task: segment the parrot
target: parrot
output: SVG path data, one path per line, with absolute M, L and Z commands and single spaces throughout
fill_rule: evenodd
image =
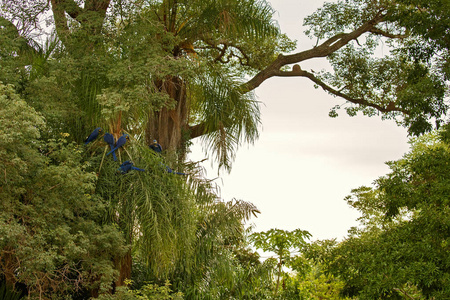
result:
M 116 143 L 116 146 L 109 152 L 106 154 L 108 155 L 112 153 L 114 153 L 114 151 L 118 149 L 124 145 L 129 137 L 127 134 L 124 134 L 120 137 L 119 137 Z
M 108 144 L 110 145 L 111 151 L 114 147 L 115 141 L 114 142 L 114 137 L 113 135 L 109 133 L 105 133 L 104 137 L 104 141 Z M 117 161 L 117 158 L 115 152 L 112 153 L 114 161 Z
M 151 149 L 158 153 L 161 153 L 162 152 L 162 148 L 160 144 L 156 141 L 158 140 L 153 140 L 153 143 L 150 145 L 149 146 Z
M 94 141 L 98 136 L 101 131 L 102 133 L 102 129 L 99 127 L 95 129 L 94 130 L 85 141 L 85 145 L 86 145 L 90 142 Z
M 133 166 L 133 163 L 130 161 L 124 161 L 126 162 L 122 163 L 118 169 L 118 172 L 122 173 L 120 174 L 125 174 L 129 172 L 130 170 L 145 171 L 144 169 L 141 169 Z
M 177 172 L 173 171 L 169 166 L 166 166 L 166 171 L 169 173 L 171 173 L 179 175 L 186 175 L 185 173 Z

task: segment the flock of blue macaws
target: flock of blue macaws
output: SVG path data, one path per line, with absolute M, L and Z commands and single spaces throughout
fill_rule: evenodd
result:
M 112 154 L 114 161 L 117 161 L 117 157 L 115 153 L 116 150 L 125 145 L 125 144 L 129 138 L 129 135 L 125 133 L 117 139 L 117 142 L 114 141 L 114 136 L 110 133 L 105 133 L 103 138 L 106 143 L 111 147 L 111 151 L 106 154 L 106 156 Z M 133 163 L 130 161 L 126 161 L 122 163 L 118 169 L 119 174 L 125 174 L 132 170 L 141 171 L 145 171 L 145 170 L 133 166 Z M 85 141 L 85 145 L 96 140 L 102 131 L 102 128 L 99 127 L 94 129 L 94 130 L 88 137 Z M 161 145 L 155 140 L 153 140 L 153 143 L 148 147 L 157 153 L 161 153 L 162 149 Z M 169 166 L 165 166 L 166 172 L 181 175 L 186 175 L 185 173 L 177 172 L 173 171 Z

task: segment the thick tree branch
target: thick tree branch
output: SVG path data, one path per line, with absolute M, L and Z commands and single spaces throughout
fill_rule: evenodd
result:
M 356 39 L 365 33 L 383 34 L 392 38 L 401 38 L 404 36 L 398 35 L 389 35 L 389 33 L 379 30 L 375 26 L 384 20 L 384 16 L 383 11 L 380 11 L 377 15 L 350 33 L 340 33 L 328 39 L 318 46 L 312 48 L 301 52 L 289 55 L 284 55 L 280 54 L 271 64 L 261 71 L 246 83 L 242 85 L 242 92 L 245 93 L 254 90 L 266 80 L 275 76 L 291 76 L 304 77 L 308 78 L 323 89 L 331 94 L 342 98 L 352 103 L 363 106 L 372 107 L 383 113 L 394 112 L 401 112 L 408 115 L 407 111 L 397 106 L 392 102 L 385 106 L 369 102 L 368 100 L 360 98 L 353 98 L 331 87 L 311 73 L 303 70 L 297 66 L 293 71 L 287 72 L 279 70 L 284 66 L 297 63 L 314 58 L 325 57 L 335 52 L 346 45 L 351 41 Z M 190 138 L 192 139 L 208 133 L 205 124 L 201 123 L 190 127 Z
M 82 23 L 89 21 L 85 14 L 87 12 L 96 12 L 102 20 L 103 20 L 106 15 L 106 12 L 110 4 L 111 0 L 90 0 L 86 1 L 84 9 L 79 6 L 74 0 L 51 0 L 53 13 L 57 12 L 62 21 L 62 17 L 61 12 L 67 13 L 70 17 L 79 22 Z M 66 19 L 65 16 L 64 14 L 64 19 Z M 67 20 L 64 21 L 67 23 Z
M 374 18 L 368 21 L 352 32 L 344 34 L 345 33 L 338 34 L 329 39 L 317 47 L 294 54 L 288 55 L 284 55 L 280 54 L 277 59 L 263 70 L 262 70 L 250 80 L 242 86 L 242 90 L 244 93 L 252 90 L 256 88 L 266 80 L 278 74 L 281 67 L 314 58 L 325 57 L 340 49 L 351 41 L 356 39 L 363 34 L 371 31 L 379 23 L 383 20 L 384 16 L 381 10 Z
M 59 37 L 69 51 L 73 50 L 72 47 L 79 47 L 79 41 L 70 42 L 71 34 L 66 14 L 75 20 L 80 23 L 81 27 L 85 29 L 91 35 L 98 35 L 102 29 L 104 20 L 106 16 L 106 12 L 110 4 L 111 0 L 86 0 L 84 8 L 82 8 L 73 0 L 50 0 L 55 21 L 56 29 Z M 91 51 L 96 46 L 96 42 L 88 41 L 85 48 Z
M 55 22 L 56 30 L 58 33 L 59 38 L 65 43 L 67 37 L 69 33 L 69 29 L 67 23 L 67 18 L 66 18 L 64 5 L 65 1 L 63 0 L 51 0 L 51 5 L 54 18 Z
M 226 40 L 212 41 L 208 38 L 203 37 L 202 40 L 204 42 L 209 46 L 208 49 L 215 49 L 220 53 L 215 57 L 214 62 L 229 63 L 231 57 L 237 58 L 242 66 L 246 66 L 250 64 L 250 59 L 241 46 L 236 45 L 230 41 Z M 234 51 L 229 49 L 235 49 L 240 53 L 235 53 Z M 222 48 L 218 47 L 222 44 Z M 227 50 L 229 54 L 227 56 Z M 225 56 L 228 59 L 224 59 Z
M 208 133 L 206 129 L 205 123 L 200 123 L 200 124 L 189 126 L 190 138 L 191 139 L 193 139 L 199 137 Z
M 100 12 L 101 14 L 105 14 L 110 4 L 111 0 L 88 0 L 90 1 L 86 1 L 85 8 L 87 11 L 91 11 Z
M 57 2 L 61 2 L 61 4 L 66 13 L 72 18 L 75 19 L 77 19 L 79 15 L 80 15 L 83 13 L 83 9 L 80 7 L 78 5 L 74 0 L 62 0 Z
M 342 38 L 347 34 L 343 33 L 339 33 L 341 34 L 336 34 L 336 35 L 330 38 L 321 44 L 321 46 L 328 46 L 332 44 L 341 38 Z

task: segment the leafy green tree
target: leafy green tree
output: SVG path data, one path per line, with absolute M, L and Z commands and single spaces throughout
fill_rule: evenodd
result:
M 170 286 L 170 282 L 165 282 L 165 284 L 160 286 L 153 284 L 144 284 L 141 288 L 137 289 L 129 289 L 128 286 L 120 287 L 114 295 L 102 295 L 97 299 L 102 300 L 140 300 L 179 300 L 183 299 L 183 294 L 180 292 L 173 292 Z M 129 283 L 128 281 L 125 283 Z
M 302 278 L 298 278 L 299 282 L 295 285 L 298 290 L 298 298 L 306 300 L 309 299 L 327 299 L 331 300 L 346 299 L 351 299 L 346 297 L 342 297 L 340 294 L 345 283 L 331 275 L 325 274 L 318 268 L 312 268 L 310 273 Z
M 300 299 L 353 299 L 342 295 L 345 283 L 340 277 L 329 272 L 328 265 L 328 261 L 325 259 L 337 244 L 336 240 L 315 241 L 305 247 L 302 254 L 296 259 L 296 263 L 292 265 L 292 269 L 296 271 L 291 278 L 297 291 L 296 295 Z
M 51 9 L 57 34 L 65 51 L 74 62 L 75 70 L 67 69 L 67 64 L 62 68 L 73 71 L 57 81 L 72 83 L 74 100 L 82 114 L 81 130 L 98 122 L 103 106 L 115 108 L 111 129 L 133 128 L 138 124 L 148 144 L 155 138 L 166 149 L 184 151 L 189 140 L 204 135 L 208 145 L 216 153 L 220 164 L 228 168 L 236 146 L 245 140 L 251 142 L 255 140 L 259 123 L 259 107 L 251 93 L 242 93 L 241 83 L 244 75 L 267 63 L 279 52 L 291 49 L 293 45 L 279 30 L 272 19 L 273 10 L 263 1 L 167 1 L 106 1 L 87 0 L 82 7 L 73 0 L 51 1 L 50 7 L 39 1 L 41 5 L 28 6 L 17 3 L 4 4 L 5 14 L 12 21 L 31 26 L 33 20 L 40 15 L 35 12 L 37 6 L 43 11 Z M 17 11 L 29 11 L 32 20 L 23 21 Z M 137 112 L 131 116 L 130 112 Z
M 276 229 L 271 229 L 265 232 L 253 233 L 250 238 L 256 248 L 275 253 L 278 261 L 277 266 L 277 274 L 276 285 L 274 288 L 274 296 L 276 297 L 279 290 L 280 280 L 284 275 L 283 268 L 284 265 L 289 266 L 292 258 L 291 253 L 293 249 L 299 250 L 306 245 L 305 239 L 311 236 L 309 232 L 298 229 L 291 231 Z
M 193 246 L 193 256 L 183 256 L 183 264 L 173 276 L 178 279 L 173 285 L 180 290 L 190 299 L 216 299 L 228 298 L 238 295 L 245 287 L 244 283 L 252 286 L 252 279 L 245 278 L 246 272 L 261 272 L 261 268 L 255 264 L 248 266 L 240 260 L 237 254 L 242 252 L 246 245 L 244 239 L 245 231 L 244 224 L 249 218 L 259 212 L 253 204 L 240 200 L 226 202 L 219 200 L 215 194 L 209 194 L 210 197 L 214 197 L 214 201 L 208 202 L 201 198 L 197 207 L 199 217 L 195 234 L 197 238 Z
M 345 99 L 348 104 L 335 106 L 330 113 L 334 117 L 341 106 L 352 116 L 361 111 L 369 116 L 381 112 L 384 118 L 397 118 L 398 122 L 409 127 L 410 134 L 418 134 L 431 129 L 431 119 L 436 120 L 438 126 L 447 109 L 444 98 L 446 88 L 444 83 L 448 75 L 448 4 L 444 1 L 383 1 L 349 0 L 327 3 L 303 22 L 309 28 L 306 33 L 317 40 L 316 47 L 293 54 L 279 54 L 293 49 L 293 44 L 282 35 L 272 19 L 273 11 L 266 1 L 141 1 L 85 0 L 82 5 L 73 0 L 55 0 L 49 5 L 47 1 L 33 1 L 33 5 L 22 3 L 8 3 L 3 5 L 6 19 L 20 23 L 18 32 L 26 34 L 43 11 L 51 9 L 57 33 L 65 48 L 74 58 L 84 58 L 96 54 L 90 61 L 93 71 L 84 69 L 76 90 L 87 94 L 77 97 L 85 110 L 91 106 L 97 114 L 101 109 L 95 105 L 99 94 L 116 99 L 116 106 L 129 107 L 133 97 L 144 99 L 153 91 L 166 98 L 157 105 L 141 104 L 146 107 L 141 114 L 147 144 L 156 137 L 166 149 L 185 151 L 186 142 L 202 135 L 223 166 L 228 167 L 236 146 L 243 141 L 255 141 L 259 120 L 258 106 L 250 93 L 267 79 L 277 76 L 305 77 L 332 95 Z M 332 72 L 307 71 L 295 64 L 326 56 L 333 68 Z M 160 73 L 142 60 L 156 44 L 162 57 L 172 58 L 163 64 L 155 64 Z M 387 43 L 392 51 L 381 57 L 377 54 L 378 44 Z M 188 76 L 175 66 L 183 60 L 194 75 Z M 121 75 L 114 80 L 104 73 L 105 68 L 114 70 L 110 75 Z M 127 126 L 121 122 L 130 118 L 115 119 L 119 129 Z M 108 57 L 119 59 L 105 65 Z M 109 53 L 113 48 L 117 55 Z
M 82 153 L 76 144 L 66 142 L 67 134 L 62 134 L 58 140 L 41 141 L 39 133 L 45 129 L 45 121 L 40 115 L 14 92 L 13 87 L 0 84 L 0 120 L 2 124 L 0 131 L 0 163 L 4 166 L 0 183 L 0 265 L 1 275 L 10 289 L 19 284 L 26 285 L 27 293 L 33 298 L 53 298 L 69 293 L 82 292 L 80 288 L 108 291 L 111 283 L 116 275 L 112 260 L 127 251 L 121 235 L 114 225 L 102 223 L 105 202 L 94 193 L 97 178 L 95 174 L 87 171 L 88 167 L 83 161 Z
M 411 151 L 398 161 L 389 163 L 391 173 L 376 180 L 374 188 L 362 187 L 353 191 L 353 196 L 347 199 L 348 203 L 362 212 L 361 222 L 363 227 L 353 229 L 349 237 L 326 255 L 329 271 L 339 276 L 345 281 L 344 291 L 347 295 L 356 296 L 360 299 L 373 299 L 377 298 L 392 299 L 444 299 L 450 296 L 449 284 L 450 274 L 450 267 L 448 259 L 449 221 L 448 215 L 449 209 L 448 192 L 449 186 L 448 165 L 450 160 L 449 145 L 449 127 L 447 124 L 444 129 L 413 140 Z
M 159 125 L 155 130 L 162 131 L 173 127 L 177 135 L 170 138 L 178 145 L 181 137 L 180 122 L 174 119 L 174 113 L 186 114 L 187 108 L 183 107 L 166 111 L 177 101 L 184 105 L 187 93 L 183 78 L 192 78 L 193 73 L 189 68 L 198 63 L 184 58 L 181 52 L 175 55 L 172 51 L 180 40 L 161 23 L 167 14 L 163 4 L 141 7 L 138 14 L 124 6 L 122 11 L 112 9 L 111 15 L 106 16 L 104 8 L 109 6 L 109 1 L 88 1 L 83 8 L 70 1 L 53 1 L 51 7 L 60 44 L 47 62 L 49 72 L 43 72 L 36 77 L 25 80 L 25 95 L 29 103 L 41 112 L 51 124 L 48 136 L 53 137 L 61 130 L 68 130 L 75 141 L 81 142 L 89 130 L 99 125 L 117 137 L 125 130 L 133 136 L 127 144 L 126 151 L 118 151 L 119 161 L 130 159 L 148 172 L 117 177 L 117 165 L 104 158 L 99 141 L 86 149 L 90 155 L 89 164 L 98 175 L 95 193 L 107 201 L 106 223 L 117 224 L 129 246 L 133 245 L 125 255 L 114 260 L 115 267 L 121 272 L 115 285 L 120 285 L 131 276 L 132 254 L 143 261 L 153 273 L 149 279 L 159 281 L 163 280 L 175 272 L 189 273 L 181 276 L 189 284 L 193 279 L 200 281 L 205 275 L 204 269 L 193 275 L 193 270 L 200 264 L 206 269 L 215 270 L 212 262 L 228 265 L 216 258 L 226 258 L 229 251 L 222 249 L 241 234 L 242 220 L 246 218 L 246 208 L 253 213 L 256 209 L 241 202 L 229 204 L 220 203 L 206 181 L 194 179 L 190 183 L 165 171 L 165 164 L 175 167 L 177 159 L 171 159 L 170 146 L 161 136 L 149 135 L 151 115 L 162 114 L 154 119 L 173 123 Z M 167 149 L 168 161 L 152 153 L 145 144 L 146 136 L 148 140 L 156 137 Z M 12 12 L 26 8 L 17 3 L 4 4 Z M 205 219 L 214 222 L 204 230 Z M 161 20 L 155 19 L 154 10 L 161 14 Z M 226 251 L 223 257 L 216 254 Z M 251 123 L 255 118 L 245 118 Z M 43 4 L 40 9 L 44 10 L 48 8 Z M 13 22 L 17 15 L 12 14 Z M 26 70 L 24 62 L 21 67 Z
M 277 263 L 276 259 L 271 258 L 261 261 L 260 255 L 247 247 L 236 247 L 233 252 L 239 263 L 235 272 L 237 273 L 238 277 L 233 289 L 232 297 L 239 299 L 273 299 L 273 283 L 274 271 Z

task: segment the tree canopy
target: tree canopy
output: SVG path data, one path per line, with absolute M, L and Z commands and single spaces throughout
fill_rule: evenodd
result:
M 411 151 L 405 155 L 403 159 L 389 163 L 392 172 L 376 180 L 374 187 L 363 187 L 353 190 L 353 194 L 347 198 L 347 202 L 362 213 L 360 227 L 352 229 L 348 238 L 320 255 L 326 263 L 328 271 L 344 280 L 345 284 L 343 293 L 349 296 L 356 296 L 360 299 L 373 299 L 377 298 L 394 299 L 424 297 L 428 299 L 443 299 L 449 296 L 449 263 L 448 259 L 449 221 L 448 215 L 449 205 L 448 193 L 449 185 L 447 172 L 449 161 L 448 143 L 449 126 L 445 125 L 443 130 L 425 135 L 413 141 Z

